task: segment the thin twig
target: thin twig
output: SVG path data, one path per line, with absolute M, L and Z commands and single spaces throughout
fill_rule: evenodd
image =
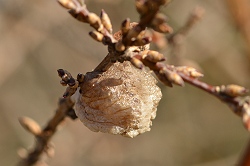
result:
M 187 36 L 196 24 L 200 21 L 201 21 L 205 12 L 205 9 L 199 6 L 198 6 L 193 9 L 193 10 L 189 15 L 186 22 L 185 23 L 181 28 L 171 35 L 167 37 L 167 42 L 171 47 L 172 62 L 177 65 L 183 65 L 183 64 L 187 65 L 187 62 L 191 60 L 186 60 L 184 54 L 185 47 L 184 42 Z M 192 61 L 192 64 L 196 66 L 194 67 L 200 68 L 198 64 L 196 62 Z
M 179 67 L 168 65 L 159 61 L 165 61 L 161 58 L 158 58 L 163 56 L 155 51 L 153 55 L 150 51 L 145 52 L 132 55 L 130 59 L 128 58 L 135 67 L 140 68 L 142 67 L 142 64 L 150 68 L 154 72 L 161 82 L 168 86 L 172 87 L 172 84 L 181 85 L 179 86 L 184 86 L 184 81 L 216 97 L 226 104 L 232 109 L 234 113 L 241 117 L 244 125 L 246 129 L 250 131 L 250 101 L 249 97 L 240 98 L 248 93 L 248 89 L 234 84 L 229 85 L 213 86 L 199 80 L 199 76 L 200 77 L 204 75 L 200 73 L 194 69 L 190 67 L 183 66 Z
M 40 158 L 40 157 L 47 147 L 49 142 L 55 133 L 58 126 L 64 120 L 68 113 L 72 111 L 74 103 L 71 101 L 69 97 L 65 98 L 61 98 L 59 102 L 58 108 L 57 108 L 56 112 L 52 118 L 43 129 L 41 133 L 35 137 L 36 139 L 36 141 L 33 149 L 31 149 L 27 156 L 28 157 L 23 158 L 18 164 L 18 166 L 29 166 L 35 164 Z
M 186 75 L 181 72 L 177 72 L 182 78 L 184 81 L 212 95 L 219 99 L 223 102 L 227 104 L 233 109 L 234 113 L 242 117 L 242 112 L 237 108 L 241 107 L 241 105 L 240 101 L 235 98 L 236 97 L 231 97 L 227 95 L 220 93 L 220 90 L 217 89 L 220 87 L 216 86 L 213 86 L 199 80 L 195 78 L 191 77 L 190 77 Z
M 202 19 L 205 12 L 205 9 L 199 6 L 197 6 L 197 7 L 193 9 L 193 10 L 189 16 L 189 17 L 184 25 L 185 26 L 183 26 L 177 31 L 175 33 L 168 37 L 168 41 L 171 43 L 172 42 L 174 42 L 174 37 L 178 35 L 186 36 L 190 31 L 197 23 L 198 22 Z

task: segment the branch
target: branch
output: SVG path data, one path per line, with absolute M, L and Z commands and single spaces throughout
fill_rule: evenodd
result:
M 72 114 L 72 112 L 74 112 L 73 108 L 72 108 L 74 104 L 71 102 L 70 98 L 63 98 L 59 100 L 59 105 L 54 116 L 52 118 L 43 129 L 41 132 L 35 132 L 35 138 L 36 139 L 35 144 L 33 149 L 29 150 L 29 151 L 26 157 L 22 158 L 20 162 L 19 161 L 18 166 L 29 166 L 34 164 L 39 160 L 41 155 L 48 150 L 48 145 L 51 139 L 55 133 L 58 126 L 68 115 L 68 114 Z M 20 123 L 27 129 L 28 128 L 34 128 L 35 125 L 36 127 L 36 123 L 33 121 L 23 117 L 19 119 Z M 29 130 L 32 134 L 34 134 L 34 133 Z
M 202 19 L 205 12 L 205 9 L 199 6 L 196 6 L 190 14 L 185 23 L 181 28 L 171 35 L 167 37 L 167 43 L 173 48 L 171 49 L 172 61 L 176 64 L 181 65 L 185 64 L 186 65 L 190 63 L 190 60 L 185 59 L 184 53 L 185 47 L 184 42 L 187 36 L 195 25 Z M 191 62 L 192 66 L 194 66 L 198 68 L 200 68 L 198 64 L 196 62 L 192 61 Z
M 190 67 L 182 66 L 175 66 L 162 63 L 167 59 L 160 53 L 149 49 L 149 43 L 153 40 L 149 37 L 145 36 L 145 31 L 147 27 L 161 33 L 171 33 L 172 29 L 167 23 L 166 16 L 160 13 L 159 12 L 160 7 L 168 3 L 168 0 L 136 0 L 136 8 L 140 16 L 139 23 L 131 23 L 129 19 L 124 20 L 119 31 L 113 35 L 112 32 L 112 25 L 108 16 L 102 9 L 100 16 L 90 12 L 83 1 L 79 0 L 58 0 L 59 3 L 65 8 L 69 9 L 69 12 L 73 17 L 82 22 L 87 23 L 95 29 L 89 33 L 92 38 L 108 46 L 108 54 L 104 59 L 94 70 L 94 72 L 104 72 L 108 70 L 111 65 L 117 61 L 121 62 L 130 61 L 133 65 L 139 69 L 141 69 L 145 66 L 150 68 L 155 74 L 161 82 L 167 86 L 171 87 L 175 84 L 183 87 L 186 82 L 209 93 L 228 105 L 232 109 L 234 113 L 241 117 L 246 128 L 250 130 L 250 98 L 241 98 L 249 91 L 245 88 L 237 85 L 217 86 L 210 85 L 199 80 L 199 78 L 203 76 L 203 74 Z M 25 166 L 32 165 L 38 161 L 43 152 L 47 152 L 48 154 L 50 140 L 55 133 L 58 125 L 68 116 L 73 119 L 77 118 L 73 109 L 74 104 L 70 99 L 70 98 L 84 82 L 84 74 L 78 74 L 77 79 L 74 79 L 68 71 L 59 68 L 58 73 L 61 78 L 61 85 L 68 86 L 63 96 L 64 98 L 60 99 L 56 113 L 43 129 L 33 120 L 24 117 L 19 119 L 20 123 L 24 128 L 35 136 L 36 140 L 34 148 L 29 151 L 26 157 L 24 155 L 19 163 L 20 166 Z M 191 28 L 200 17 L 200 9 L 193 14 L 182 29 L 170 37 L 170 42 L 177 34 L 184 36 Z
M 225 103 L 232 109 L 234 113 L 243 118 L 244 118 L 245 114 L 249 118 L 250 115 L 249 114 L 250 108 L 248 98 L 244 101 L 239 98 L 239 96 L 247 95 L 245 94 L 249 92 L 248 91 L 246 88 L 236 85 L 233 84 L 225 86 L 226 85 L 218 86 L 213 86 L 203 82 L 195 78 L 187 76 L 187 75 L 182 72 L 178 71 L 177 72 L 181 77 L 184 81 L 214 96 L 221 100 L 221 101 Z M 244 124 L 249 131 L 250 129 L 250 121 L 246 121 L 248 122 L 244 122 Z
M 240 159 L 239 163 L 237 164 L 240 166 L 249 166 L 250 164 L 250 139 L 248 143 L 248 144 L 244 152 L 244 153 Z
M 21 166 L 25 166 L 32 165 L 39 161 L 42 154 L 48 150 L 50 140 L 55 133 L 58 125 L 69 115 L 72 119 L 76 118 L 73 108 L 73 103 L 70 98 L 75 92 L 84 79 L 84 75 L 79 74 L 76 80 L 72 77 L 70 73 L 63 69 L 59 69 L 58 72 L 59 75 L 62 79 L 61 84 L 65 86 L 68 85 L 66 91 L 63 96 L 64 98 L 60 99 L 58 108 L 55 114 L 51 120 L 47 124 L 43 129 L 33 120 L 29 118 L 20 118 L 19 120 L 21 124 L 24 128 L 35 136 L 36 142 L 33 149 L 29 150 L 27 156 L 21 156 L 22 160 L 17 164 Z M 117 41 L 112 34 L 112 25 L 108 16 L 103 9 L 99 18 L 95 13 L 89 12 L 84 2 L 85 1 L 69 0 L 58 0 L 59 3 L 64 7 L 68 9 L 70 14 L 79 21 L 87 23 L 95 29 L 95 31 L 91 31 L 89 34 L 94 40 L 101 42 L 105 45 L 108 45 L 109 53 L 106 57 L 94 70 L 103 72 L 107 70 L 115 61 L 119 60 L 123 60 L 121 57 L 130 45 L 125 44 L 125 48 L 121 50 L 121 49 L 117 47 L 119 45 Z M 124 40 L 120 40 L 124 43 L 137 44 L 138 46 L 142 46 L 150 42 L 150 40 L 139 35 L 140 32 L 146 28 L 147 24 L 151 23 L 155 15 L 158 11 L 160 6 L 165 4 L 167 2 L 164 0 L 160 1 L 147 1 L 148 8 L 154 8 L 150 14 L 151 15 L 144 14 L 141 18 L 141 20 L 139 24 L 135 26 L 130 26 L 130 23 L 126 24 L 125 30 L 128 34 Z M 138 33 L 134 34 L 135 29 Z M 138 38 L 135 41 L 134 38 Z M 123 30 L 123 35 L 125 33 Z M 124 26 L 122 29 L 124 30 Z
M 138 51 L 146 49 L 144 47 L 151 42 L 151 37 L 144 37 L 146 27 L 149 27 L 159 32 L 163 33 L 167 33 L 172 32 L 172 28 L 166 23 L 166 17 L 162 14 L 159 13 L 160 7 L 169 3 L 167 0 L 136 0 L 136 8 L 140 16 L 139 23 L 130 23 L 129 19 L 124 20 L 121 25 L 121 30 L 116 33 L 112 36 L 112 25 L 110 20 L 108 16 L 103 9 L 101 12 L 100 17 L 93 13 L 89 12 L 84 2 L 85 1 L 69 0 L 57 0 L 64 8 L 69 9 L 69 13 L 76 19 L 82 22 L 87 23 L 96 30 L 89 33 L 92 38 L 99 42 L 101 42 L 106 45 L 108 45 L 109 54 L 105 58 L 95 69 L 95 71 L 105 72 L 114 62 L 118 61 L 122 62 L 125 60 L 121 56 L 132 46 L 136 46 Z
M 105 72 L 113 63 L 117 61 L 121 62 L 125 61 L 129 61 L 136 67 L 140 69 L 144 66 L 146 66 L 153 70 L 159 80 L 166 85 L 171 87 L 175 84 L 182 86 L 184 86 L 184 81 L 211 94 L 227 104 L 236 114 L 242 117 L 245 125 L 249 130 L 250 126 L 249 101 L 242 102 L 238 97 L 244 95 L 249 91 L 245 88 L 237 85 L 215 86 L 210 85 L 198 80 L 198 78 L 204 75 L 189 67 L 177 67 L 164 64 L 161 62 L 165 60 L 164 56 L 156 51 L 148 50 L 151 39 L 150 37 L 145 37 L 145 29 L 148 27 L 161 33 L 168 33 L 172 32 L 172 28 L 167 23 L 166 15 L 159 13 L 159 8 L 168 2 L 165 0 L 161 0 L 157 1 L 153 0 L 136 0 L 136 8 L 140 16 L 139 23 L 131 23 L 129 19 L 124 20 L 121 25 L 121 30 L 113 35 L 110 34 L 112 27 L 108 15 L 102 10 L 100 17 L 88 11 L 85 4 L 75 0 L 59 0 L 59 3 L 64 7 L 70 9 L 70 12 L 77 20 L 88 23 L 99 32 L 90 33 L 92 37 L 98 41 L 102 41 L 103 43 L 108 45 L 108 49 L 109 53 L 100 64 L 96 67 L 94 71 L 98 71 Z M 168 39 L 171 43 L 171 41 L 175 44 L 174 38 L 177 36 L 184 36 L 188 33 L 195 23 L 201 19 L 204 12 L 203 8 L 197 7 L 191 14 L 185 25 Z
M 161 61 L 165 61 L 162 54 L 158 53 L 159 52 L 153 51 L 148 50 L 140 53 L 135 53 L 131 55 L 127 55 L 128 57 L 125 59 L 129 59 L 134 66 L 140 69 L 144 66 L 149 67 L 156 75 L 160 81 L 166 85 L 171 87 L 175 84 L 180 86 L 184 86 L 184 81 L 216 97 L 226 104 L 231 108 L 234 113 L 241 117 L 244 125 L 249 132 L 250 130 L 250 97 L 241 98 L 245 95 L 250 91 L 244 87 L 237 85 L 232 84 L 230 85 L 213 86 L 203 82 L 198 79 L 204 75 L 191 67 L 181 66 L 176 67 L 172 65 L 167 65 Z
M 70 96 L 72 96 L 75 92 L 79 84 L 79 82 L 81 83 L 83 79 L 83 76 L 79 73 L 76 81 L 73 77 L 72 77 L 70 73 L 65 70 L 59 68 L 58 73 L 61 78 L 62 78 L 61 83 L 63 85 L 68 85 L 68 87 L 62 98 L 59 101 L 58 107 L 55 114 L 54 115 L 50 121 L 48 121 L 47 125 L 41 130 L 40 126 L 33 120 L 29 118 L 25 117 L 23 117 L 19 118 L 19 121 L 22 126 L 29 132 L 35 136 L 36 141 L 34 146 L 27 154 L 19 156 L 22 158 L 20 162 L 19 161 L 18 166 L 28 166 L 32 165 L 36 163 L 40 160 L 41 155 L 45 152 L 48 154 L 51 147 L 49 145 L 51 139 L 55 133 L 57 128 L 60 124 L 66 117 L 70 117 L 71 119 L 75 119 L 77 118 L 73 109 L 74 103 L 71 101 Z

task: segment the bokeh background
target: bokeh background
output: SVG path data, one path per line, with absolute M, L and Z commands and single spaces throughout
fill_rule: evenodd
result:
M 90 27 L 73 19 L 56 1 L 33 0 L 0 0 L 0 119 L 0 165 L 15 165 L 19 159 L 16 151 L 22 147 L 28 148 L 32 146 L 35 139 L 18 124 L 18 117 L 23 116 L 31 117 L 43 126 L 54 113 L 58 99 L 63 93 L 65 88 L 60 85 L 56 70 L 60 68 L 66 69 L 74 75 L 90 71 L 100 62 L 107 52 L 107 48 L 91 39 L 88 35 Z M 140 165 L 149 166 L 231 166 L 236 165 L 249 139 L 249 134 L 244 128 L 239 118 L 233 114 L 227 106 L 208 94 L 186 84 L 184 88 L 176 87 L 168 88 L 159 84 L 163 93 L 163 97 L 158 108 L 157 118 L 153 122 L 152 130 L 133 139 L 112 135 L 92 132 L 78 121 L 67 119 L 53 138 L 55 146 L 55 156 L 51 159 L 47 159 L 49 166 L 67 166 L 71 165 L 78 166 L 86 165 L 91 166 L 136 166 Z M 170 24 L 176 32 L 186 21 L 191 11 L 198 5 L 203 7 L 206 11 L 204 18 L 189 33 L 183 44 L 183 56 L 199 65 L 205 75 L 201 80 L 216 85 L 235 83 L 250 88 L 250 53 L 247 48 L 245 35 L 235 23 L 234 17 L 228 7 L 229 0 L 220 1 L 208 0 L 191 0 L 187 1 L 175 0 L 169 5 L 161 10 L 168 15 Z M 103 8 L 110 16 L 115 31 L 119 29 L 121 21 L 128 17 L 135 21 L 139 20 L 135 9 L 133 0 L 87 0 L 86 2 L 90 11 L 97 13 Z M 171 60 L 170 50 L 164 48 L 163 53 Z

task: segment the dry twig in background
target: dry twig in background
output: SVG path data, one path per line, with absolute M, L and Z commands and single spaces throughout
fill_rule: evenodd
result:
M 250 2 L 247 0 L 226 0 L 226 1 L 228 5 L 233 18 L 235 22 L 236 26 L 241 33 L 244 38 L 245 38 L 247 46 L 248 56 L 250 59 L 250 16 Z

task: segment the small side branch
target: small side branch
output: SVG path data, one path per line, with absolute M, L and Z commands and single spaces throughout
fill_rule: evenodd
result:
M 140 69 L 144 66 L 149 67 L 155 73 L 159 80 L 167 86 L 171 87 L 175 84 L 180 86 L 184 86 L 184 82 L 186 82 L 206 92 L 207 92 L 216 97 L 226 104 L 232 109 L 234 113 L 241 117 L 244 125 L 249 132 L 250 130 L 250 100 L 249 96 L 244 98 L 243 96 L 247 94 L 249 90 L 244 87 L 235 84 L 216 86 L 212 86 L 198 79 L 204 75 L 193 68 L 185 66 L 175 66 L 166 64 L 160 61 L 165 61 L 164 56 L 156 51 L 147 50 L 139 53 L 128 54 L 126 59 L 130 60 L 132 64 L 136 67 Z
M 26 157 L 22 158 L 22 159 L 18 164 L 18 166 L 29 166 L 35 164 L 38 160 L 39 162 L 40 157 L 43 153 L 47 151 L 49 142 L 55 133 L 58 126 L 68 115 L 70 112 L 74 111 L 73 108 L 74 103 L 69 99 L 71 98 L 62 98 L 59 100 L 59 104 L 55 114 L 52 118 L 43 129 L 40 133 L 37 133 L 37 135 L 35 135 L 36 142 L 35 143 L 34 148 L 29 151 Z M 32 128 L 33 123 L 27 123 L 22 120 L 25 118 L 21 118 L 20 121 L 20 123 L 24 126 L 23 124 L 25 124 Z
M 183 36 L 187 36 L 187 35 L 190 31 L 197 23 L 198 22 L 202 19 L 205 12 L 205 9 L 201 8 L 203 7 L 197 6 L 190 14 L 185 24 L 176 32 L 170 36 L 169 36 L 168 40 L 170 43 L 175 41 L 174 40 L 175 36 L 179 35 Z
M 181 77 L 184 81 L 214 96 L 221 100 L 221 101 L 225 103 L 232 109 L 234 113 L 243 118 L 243 115 L 246 114 L 249 116 L 248 114 L 249 109 L 250 108 L 248 101 L 244 101 L 240 100 L 239 96 L 245 95 L 245 94 L 249 91 L 243 87 L 241 87 L 237 85 L 231 85 L 223 86 L 225 85 L 219 86 L 213 86 L 203 82 L 195 78 L 190 77 L 181 72 L 177 72 Z M 248 108 L 244 108 L 244 107 L 249 107 Z M 248 105 L 243 105 L 246 104 Z M 249 127 L 248 130 L 250 129 Z

